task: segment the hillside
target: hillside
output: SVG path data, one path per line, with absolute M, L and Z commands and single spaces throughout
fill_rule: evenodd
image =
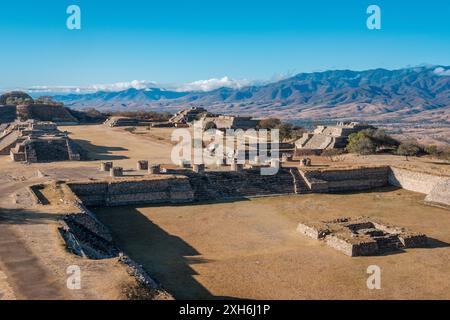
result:
M 56 96 L 55 100 L 64 102 L 69 107 L 80 109 L 94 107 L 103 110 L 128 110 L 141 109 L 170 111 L 189 105 L 202 106 L 214 111 L 245 114 L 257 116 L 276 116 L 281 118 L 319 120 L 335 119 L 362 119 L 374 121 L 407 122 L 425 122 L 430 121 L 442 123 L 450 122 L 450 77 L 448 73 L 449 67 L 435 67 L 420 67 L 395 70 L 378 69 L 363 71 L 340 70 L 310 73 L 301 73 L 291 78 L 261 86 L 251 86 L 240 89 L 222 88 L 207 92 L 180 92 L 157 89 L 138 90 L 134 89 L 118 92 L 97 92 L 91 94 Z

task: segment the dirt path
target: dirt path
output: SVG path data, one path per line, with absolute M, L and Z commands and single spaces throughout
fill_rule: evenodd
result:
M 40 264 L 38 260 L 19 238 L 17 234 L 13 231 L 11 226 L 0 223 L 0 269 L 6 277 L 6 280 L 14 292 L 15 296 L 19 299 L 45 300 L 50 299 L 65 299 L 69 298 L 53 276 Z

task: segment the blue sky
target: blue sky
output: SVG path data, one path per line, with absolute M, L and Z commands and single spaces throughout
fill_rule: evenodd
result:
M 398 68 L 426 63 L 450 65 L 450 0 L 409 1 L 403 0 L 329 0 L 302 1 L 281 0 L 271 1 L 239 0 L 216 1 L 210 0 L 173 1 L 134 0 L 122 1 L 90 0 L 20 1 L 1 1 L 0 8 L 0 88 L 43 86 L 85 86 L 137 80 L 147 80 L 162 83 L 187 83 L 202 79 L 229 77 L 236 79 L 263 80 L 273 79 L 284 74 L 336 69 Z M 79 5 L 82 11 L 82 29 L 74 31 L 66 29 L 66 8 L 72 4 Z M 371 4 L 378 4 L 382 11 L 382 30 L 368 30 L 366 26 L 366 9 Z

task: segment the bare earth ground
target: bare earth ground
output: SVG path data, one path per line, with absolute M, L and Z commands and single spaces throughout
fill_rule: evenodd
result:
M 382 128 L 386 129 L 388 132 L 392 132 L 392 136 L 397 139 L 401 140 L 410 139 L 416 139 L 420 144 L 425 145 L 436 145 L 442 147 L 450 147 L 450 124 L 438 123 L 433 123 L 417 125 L 410 125 L 399 123 L 397 124 L 382 125 Z
M 265 198 L 230 203 L 146 208 L 117 208 L 108 212 L 104 209 L 99 210 L 102 217 L 118 235 L 117 241 L 124 250 L 146 266 L 153 275 L 178 298 L 189 297 L 211 298 L 220 296 L 246 298 L 449 298 L 449 247 L 449 211 L 422 205 L 424 196 L 401 190 L 377 192 L 348 195 L 304 195 L 295 197 Z M 136 160 L 146 159 L 158 163 L 170 163 L 170 129 L 151 129 L 151 132 L 133 134 L 118 128 L 110 128 L 100 125 L 61 127 L 70 132 L 71 136 L 89 151 L 92 161 L 25 165 L 11 162 L 8 156 L 0 156 L 0 299 L 124 299 L 123 288 L 133 283 L 132 279 L 114 259 L 95 261 L 79 258 L 67 252 L 57 230 L 57 218 L 70 210 L 62 205 L 35 206 L 24 187 L 38 183 L 44 183 L 58 177 L 63 179 L 88 178 L 95 175 L 101 160 L 110 160 L 126 169 L 136 167 Z M 349 258 L 322 244 L 295 234 L 297 223 L 305 218 L 323 218 L 361 214 L 384 217 L 391 223 L 413 228 L 441 241 L 433 241 L 433 248 L 409 250 L 405 253 L 369 258 Z M 342 161 L 333 162 L 322 158 L 312 159 L 317 167 L 349 166 L 355 164 L 394 164 L 442 174 L 449 174 L 449 164 L 424 158 L 405 161 L 403 157 L 382 156 L 370 157 L 357 157 L 349 155 Z M 382 266 L 382 290 L 368 291 L 365 286 L 367 266 L 373 263 Z M 82 290 L 68 290 L 66 268 L 71 265 L 79 265 L 82 270 Z M 37 178 L 36 169 L 52 173 L 47 177 Z
M 113 231 L 119 246 L 140 263 L 177 298 L 203 299 L 222 297 L 260 299 L 450 299 L 450 233 L 450 211 L 427 206 L 421 203 L 424 195 L 388 188 L 376 192 L 342 195 L 304 195 L 270 198 L 262 198 L 245 201 L 215 204 L 153 207 L 100 208 L 94 211 Z M 306 219 L 328 219 L 336 217 L 366 215 L 383 219 L 391 223 L 426 233 L 432 239 L 430 249 L 409 249 L 404 252 L 382 256 L 350 258 L 321 243 L 296 233 L 296 227 L 299 221 Z M 373 264 L 380 266 L 382 271 L 382 290 L 368 290 L 366 284 L 368 266 Z
M 0 156 L 0 299 L 125 299 L 124 289 L 136 283 L 114 259 L 97 261 L 82 259 L 67 252 L 57 230 L 58 226 L 57 219 L 61 214 L 68 213 L 69 209 L 59 206 L 35 206 L 25 188 L 30 185 L 47 182 L 56 176 L 65 179 L 71 179 L 70 173 L 78 168 L 76 178 L 88 178 L 98 168 L 100 161 L 50 163 L 26 165 L 12 162 L 8 156 Z M 76 140 L 90 151 L 91 158 L 102 160 L 112 160 L 118 165 L 135 169 L 136 159 L 153 159 L 159 162 L 168 162 L 171 148 L 158 142 L 149 142 L 121 130 L 108 129 L 103 126 L 77 126 Z M 82 271 L 82 290 L 68 290 L 66 283 L 67 279 L 66 268 L 72 265 L 79 265 Z M 38 169 L 46 172 L 55 173 L 48 177 L 38 178 L 36 173 Z M 65 130 L 73 127 L 61 127 Z

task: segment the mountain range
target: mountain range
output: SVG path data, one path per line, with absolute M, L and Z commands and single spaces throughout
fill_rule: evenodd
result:
M 159 88 L 141 89 L 130 89 L 117 92 L 101 91 L 85 94 L 56 95 L 54 99 L 65 103 L 66 106 L 77 109 L 95 108 L 99 110 L 148 110 L 173 112 L 185 107 L 194 106 L 206 107 L 209 111 L 230 114 L 242 114 L 260 117 L 272 116 L 285 119 L 324 120 L 345 120 L 354 119 L 370 121 L 403 122 L 423 122 L 450 123 L 450 67 L 445 66 L 407 68 L 395 70 L 377 69 L 362 71 L 340 70 L 298 74 L 292 77 L 276 82 L 263 85 L 248 86 L 240 89 L 222 88 L 206 92 L 184 92 L 172 91 Z

